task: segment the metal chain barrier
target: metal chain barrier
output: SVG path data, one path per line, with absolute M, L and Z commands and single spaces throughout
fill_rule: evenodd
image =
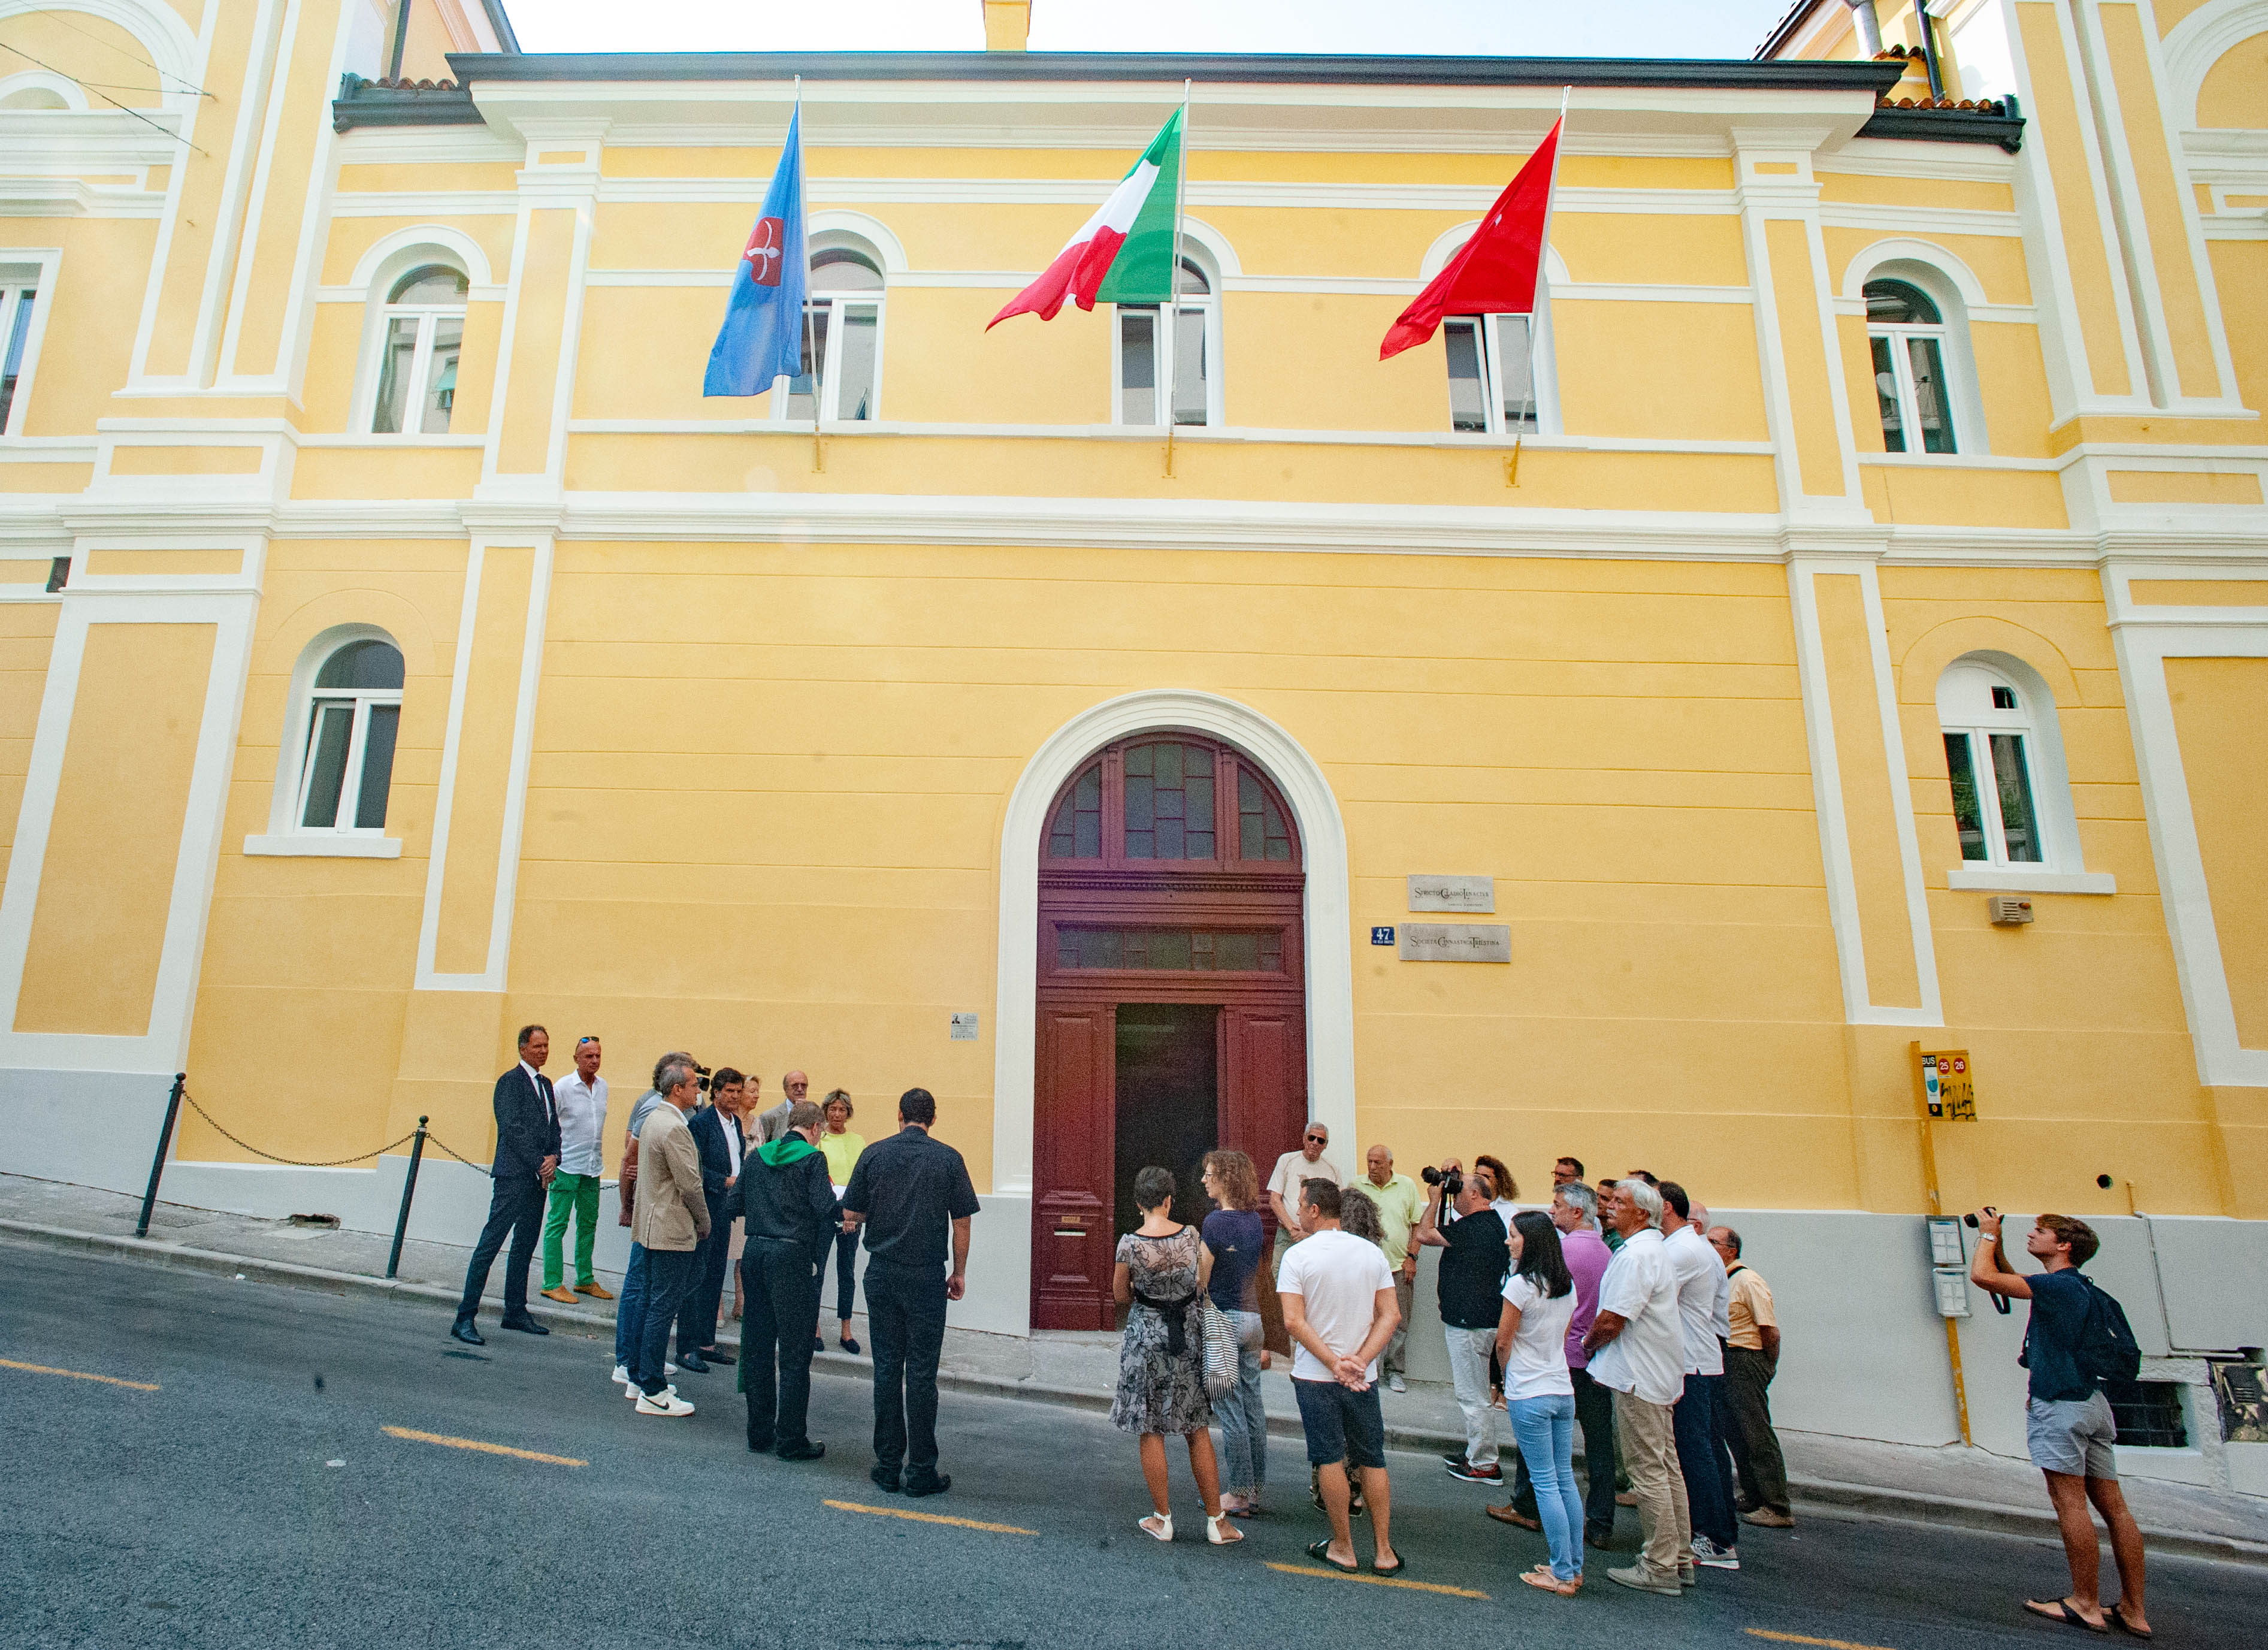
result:
M 268 1153 L 249 1144 L 221 1124 L 183 1087 L 180 1096 L 195 1112 L 225 1139 L 255 1156 L 274 1163 L 298 1167 L 342 1167 L 376 1158 L 413 1140 L 417 1133 L 416 1130 L 379 1147 L 344 1159 L 319 1161 L 295 1160 Z M 443 1145 L 442 1149 L 454 1158 L 458 1155 Z
M 175 1074 L 135 1236 L 146 1238 L 180 1106 L 184 1102 L 214 1131 L 239 1149 L 269 1162 L 292 1167 L 323 1168 L 344 1167 L 378 1159 L 404 1145 L 411 1146 L 386 1277 L 391 1279 L 397 1274 L 424 1146 L 430 1142 L 460 1164 L 492 1179 L 494 1168 L 468 1160 L 429 1131 L 427 1117 L 420 1116 L 416 1129 L 395 1140 L 350 1157 L 328 1160 L 297 1160 L 272 1153 L 250 1144 L 216 1120 L 186 1089 L 186 1073 Z

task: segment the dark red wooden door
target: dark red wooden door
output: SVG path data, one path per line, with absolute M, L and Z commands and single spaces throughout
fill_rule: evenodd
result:
M 1042 1006 L 1039 1017 L 1037 1091 L 1046 1098 L 1035 1142 L 1034 1254 L 1034 1326 L 1044 1329 L 1110 1329 L 1115 1321 L 1111 1288 L 1115 1241 L 1111 1201 L 1114 1176 L 1116 1015 L 1109 1004 Z
M 1058 794 L 1042 847 L 1038 950 L 1032 1323 L 1038 1329 L 1108 1329 L 1116 1320 L 1110 1293 L 1116 1208 L 1119 1005 L 1178 1005 L 1219 1010 L 1217 1138 L 1221 1147 L 1245 1151 L 1263 1179 L 1279 1153 L 1296 1145 L 1307 1119 L 1302 865 L 1295 822 L 1272 783 L 1248 755 L 1204 737 L 1161 731 L 1100 751 Z

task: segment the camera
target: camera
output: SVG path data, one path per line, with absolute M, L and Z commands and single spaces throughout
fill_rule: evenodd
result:
M 1423 1180 L 1428 1186 L 1439 1186 L 1446 1198 L 1454 1198 L 1461 1195 L 1463 1188 L 1463 1176 L 1460 1171 L 1452 1170 L 1446 1173 L 1436 1168 L 1428 1166 L 1420 1170 Z
M 1974 1212 L 1962 1216 L 1963 1222 L 1971 1229 L 1978 1228 L 1978 1218 Z M 1998 1215 L 1998 1210 L 1991 1205 L 1985 1205 L 1984 1212 L 1989 1215 Z
M 693 1068 L 696 1075 L 698 1093 L 705 1094 L 710 1092 L 712 1072 L 712 1069 L 697 1064 Z

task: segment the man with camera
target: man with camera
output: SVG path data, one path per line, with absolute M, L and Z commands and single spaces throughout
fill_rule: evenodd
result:
M 2114 1625 L 2139 1639 L 2152 1636 L 2145 1610 L 2145 1551 L 2142 1536 L 2123 1498 L 2115 1462 L 2116 1421 L 2101 1384 L 2107 1379 L 2132 1380 L 2139 1373 L 2139 1354 L 2122 1307 L 2079 1271 L 2097 1251 L 2100 1239 L 2085 1221 L 2056 1214 L 2038 1215 L 2025 1248 L 2043 1271 L 2027 1278 L 2010 1270 L 2001 1243 L 2002 1218 L 1990 1206 L 1968 1219 L 1981 1234 L 1971 1261 L 1970 1281 L 1996 1296 L 2033 1303 L 2020 1361 L 2029 1371 L 2027 1410 L 2029 1453 L 2042 1470 L 2062 1536 L 2073 1586 L 2059 1600 L 2025 1600 L 2025 1609 L 2046 1618 L 2102 1633 Z M 2108 1526 L 2122 1595 L 2107 1610 L 2099 1600 L 2100 1550 L 2088 1508 L 2090 1501 Z
M 1422 1176 L 1440 1195 L 1427 1204 L 1414 1241 L 1421 1246 L 1443 1248 L 1437 1279 L 1439 1307 L 1447 1339 L 1455 1396 L 1466 1427 L 1466 1447 L 1462 1455 L 1445 1457 L 1451 1475 L 1466 1482 L 1494 1484 L 1501 1482 L 1495 1407 L 1491 1400 L 1489 1366 L 1502 1309 L 1500 1293 L 1509 1263 L 1507 1227 L 1491 1206 L 1495 1185 L 1486 1170 L 1462 1174 L 1454 1157 L 1437 1168 L 1425 1168 Z M 1444 1224 L 1444 1215 L 1454 1207 L 1455 1218 Z

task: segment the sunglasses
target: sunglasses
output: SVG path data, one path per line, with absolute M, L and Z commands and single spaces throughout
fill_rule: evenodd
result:
M 1311 1133 L 1304 1137 L 1307 1141 L 1327 1143 L 1327 1137 L 1321 1134 Z

